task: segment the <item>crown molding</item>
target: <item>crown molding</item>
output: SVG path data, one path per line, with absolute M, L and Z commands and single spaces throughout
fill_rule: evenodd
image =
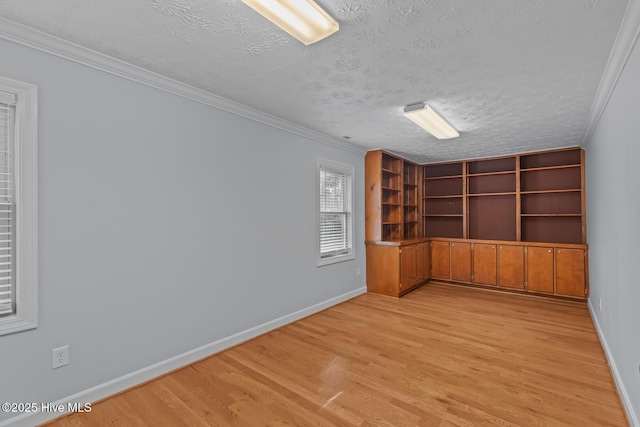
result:
M 126 62 L 98 52 L 77 44 L 15 22 L 0 16 L 0 38 L 13 42 L 111 74 L 170 93 L 212 107 L 286 131 L 323 144 L 363 156 L 367 149 L 266 113 L 239 103 Z
M 583 137 L 582 142 L 583 147 L 588 145 L 603 113 L 614 90 L 627 61 L 640 34 L 640 0 L 630 0 L 628 5 L 602 77 L 590 110 Z

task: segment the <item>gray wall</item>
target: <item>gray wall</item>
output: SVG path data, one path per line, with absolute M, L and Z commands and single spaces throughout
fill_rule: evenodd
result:
M 603 344 L 608 348 L 620 380 L 627 394 L 627 401 L 631 403 L 636 417 L 640 415 L 640 284 L 638 270 L 640 260 L 640 146 L 640 46 L 635 46 L 591 140 L 586 147 L 587 167 L 587 219 L 588 241 L 590 245 L 590 304 L 604 339 Z M 597 307 L 600 298 L 602 302 L 602 311 Z
M 16 44 L 0 39 L 0 75 L 38 85 L 39 107 L 39 328 L 29 331 L 0 337 L 0 401 L 45 402 L 60 399 L 228 336 L 365 286 L 364 267 L 364 232 L 363 155 L 348 152 Z M 316 268 L 316 162 L 317 156 L 355 165 L 355 260 Z M 71 365 L 52 371 L 51 348 L 69 344 Z M 356 278 L 357 266 L 364 272 Z M 0 422 L 10 416 L 0 413 Z

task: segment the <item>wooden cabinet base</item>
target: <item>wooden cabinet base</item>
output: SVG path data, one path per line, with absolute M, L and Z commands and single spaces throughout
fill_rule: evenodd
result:
M 367 242 L 367 287 L 369 292 L 398 297 L 431 280 L 511 292 L 583 300 L 588 298 L 588 252 L 587 245 L 456 239 L 430 238 L 407 241 L 381 242 Z
M 431 283 L 439 283 L 456 286 L 469 287 L 493 292 L 515 294 L 539 298 L 545 298 L 553 300 L 562 300 L 567 301 L 582 302 L 586 303 L 586 298 L 581 298 L 557 294 L 553 294 L 529 290 L 518 289 L 503 287 L 502 288 L 494 286 L 475 283 L 470 283 L 458 282 L 447 280 L 433 279 L 422 285 L 428 285 Z
M 403 241 L 402 244 L 390 242 L 366 242 L 367 247 L 366 258 L 367 288 L 369 292 L 390 296 L 398 297 L 410 291 L 427 282 L 430 278 L 430 268 L 426 270 L 430 263 L 430 253 L 427 241 Z
M 506 291 L 584 300 L 588 297 L 587 266 L 588 245 L 576 244 L 542 243 L 467 239 L 453 239 L 431 238 L 433 247 L 449 244 L 451 248 L 450 265 L 451 274 L 448 278 L 438 276 L 446 282 L 452 282 L 496 289 Z M 469 269 L 472 273 L 469 281 Z

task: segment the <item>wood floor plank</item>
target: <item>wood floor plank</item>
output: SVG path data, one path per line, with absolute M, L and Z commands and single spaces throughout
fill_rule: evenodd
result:
M 94 404 L 91 413 L 69 415 L 47 424 L 51 426 L 182 426 L 391 426 L 473 427 L 478 426 L 628 426 L 590 315 L 584 303 L 536 298 L 436 283 L 431 283 L 399 299 L 366 294 L 269 333 L 133 389 Z

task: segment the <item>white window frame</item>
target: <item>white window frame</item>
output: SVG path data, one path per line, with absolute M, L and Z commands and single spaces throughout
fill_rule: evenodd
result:
M 316 211 L 317 215 L 317 242 L 316 246 L 317 254 L 317 266 L 323 266 L 346 261 L 355 259 L 354 238 L 354 220 L 353 203 L 355 183 L 355 169 L 353 165 L 349 165 L 329 160 L 318 158 L 316 175 L 317 207 Z M 321 196 L 320 192 L 321 184 L 321 170 L 329 170 L 334 172 L 343 173 L 349 176 L 350 184 L 348 191 L 348 210 L 349 214 L 347 220 L 349 222 L 348 229 L 350 246 L 347 253 L 332 255 L 323 257 L 321 253 L 320 243 L 321 223 L 320 200 Z
M 16 269 L 14 283 L 15 287 L 16 313 L 0 317 L 0 335 L 4 335 L 35 328 L 37 327 L 38 315 L 37 296 L 38 292 L 37 251 L 37 107 L 37 89 L 35 85 L 0 77 L 0 90 L 16 96 L 15 123 L 15 141 L 14 158 L 16 215 L 15 220 L 16 239 L 15 244 Z

